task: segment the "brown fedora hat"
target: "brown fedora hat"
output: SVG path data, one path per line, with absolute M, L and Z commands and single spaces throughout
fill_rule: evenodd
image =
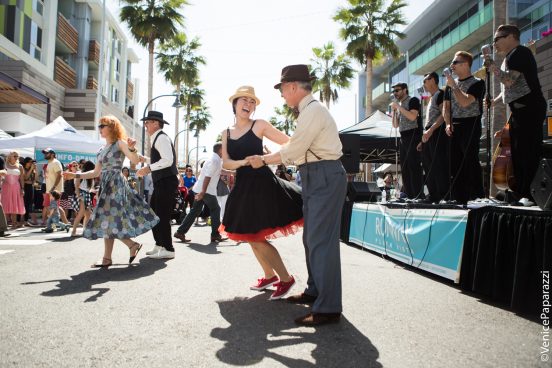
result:
M 307 65 L 303 64 L 298 64 L 296 65 L 288 65 L 282 69 L 280 82 L 273 87 L 278 90 L 283 82 L 302 81 L 309 82 L 317 78 L 310 74 Z
M 170 125 L 169 124 L 169 123 L 163 119 L 163 113 L 156 111 L 150 110 L 152 111 L 148 111 L 148 115 L 145 117 L 141 119 L 141 121 L 152 120 L 158 121 L 164 124 Z

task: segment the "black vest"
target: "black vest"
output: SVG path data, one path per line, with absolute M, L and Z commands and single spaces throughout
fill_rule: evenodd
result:
M 152 180 L 154 183 L 164 178 L 172 176 L 176 176 L 178 173 L 175 160 L 176 158 L 174 147 L 171 142 L 171 147 L 173 155 L 173 161 L 171 166 L 158 170 L 152 171 Z M 159 151 L 155 149 L 155 144 L 158 137 L 162 134 L 166 134 L 162 131 L 156 136 L 156 137 L 152 144 L 151 153 L 151 163 L 158 162 L 161 158 Z

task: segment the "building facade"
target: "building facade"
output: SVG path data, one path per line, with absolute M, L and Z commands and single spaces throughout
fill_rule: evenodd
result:
M 482 63 L 480 50 L 482 45 L 491 43 L 494 34 L 493 23 L 493 0 L 440 0 L 436 0 L 405 29 L 406 39 L 396 41 L 403 55 L 396 60 L 389 60 L 382 65 L 374 69 L 373 92 L 373 107 L 387 112 L 391 86 L 398 82 L 408 83 L 410 95 L 419 96 L 418 88 L 422 87 L 423 74 L 436 71 L 440 76 L 444 68 L 448 67 L 456 51 L 463 50 L 474 54 L 472 69 L 474 74 L 481 69 Z M 516 24 L 521 29 L 521 44 L 539 40 L 552 24 L 552 0 L 494 0 L 503 3 L 506 8 L 508 23 Z M 359 76 L 359 106 L 365 107 L 365 76 L 362 72 Z M 359 122 L 365 118 L 365 109 L 359 108 Z M 444 78 L 440 81 L 444 84 Z
M 104 23 L 102 0 L 0 0 L 0 71 L 49 99 L 50 109 L 44 104 L 26 104 L 24 100 L 0 104 L 0 128 L 15 136 L 22 135 L 43 127 L 46 122 L 61 116 L 76 128 L 95 135 L 95 120 L 99 115 L 112 114 L 118 117 L 131 136 L 141 139 L 141 128 L 134 116 L 135 103 L 138 99 L 138 89 L 132 77 L 132 65 L 139 61 L 137 55 L 128 46 L 128 41 L 116 18 L 106 10 Z M 98 89 L 101 84 L 101 98 L 98 102 Z M 100 83 L 100 65 L 102 70 Z

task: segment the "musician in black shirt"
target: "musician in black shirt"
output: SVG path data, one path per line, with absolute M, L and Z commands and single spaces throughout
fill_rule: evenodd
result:
M 517 200 L 524 198 L 531 200 L 530 185 L 536 173 L 542 153 L 543 123 L 546 116 L 546 103 L 537 74 L 537 64 L 532 52 L 526 47 L 519 44 L 520 31 L 515 25 L 502 25 L 497 28 L 494 38 L 495 51 L 506 56 L 500 68 L 492 64 L 491 69 L 496 77 L 500 78 L 501 84 L 501 93 L 494 99 L 493 103 L 503 102 L 508 104 L 511 110 L 510 127 L 511 151 L 513 168 L 516 185 L 513 189 Z M 494 137 L 499 137 L 501 133 L 497 132 Z
M 481 129 L 482 103 L 485 91 L 485 83 L 472 75 L 471 68 L 473 57 L 469 52 L 459 51 L 455 55 L 450 65 L 452 72 L 458 77 L 454 80 L 451 75 L 447 76 L 447 87 L 445 91 L 443 111 L 443 115 L 446 125 L 446 132 L 448 136 L 452 137 L 450 150 L 451 194 L 452 199 L 464 204 L 469 200 L 484 197 L 482 174 L 479 158 L 479 152 Z
M 423 81 L 424 90 L 431 95 L 425 115 L 424 131 L 422 137 L 422 141 L 419 148 L 422 152 L 422 162 L 425 176 L 425 180 L 429 193 L 427 200 L 433 202 L 438 202 L 446 197 L 449 187 L 449 181 L 448 176 L 449 172 L 448 165 L 447 139 L 443 122 L 442 109 L 444 95 L 444 91 L 439 88 L 439 78 L 436 72 L 425 74 Z
M 421 140 L 422 133 L 421 129 L 420 102 L 418 98 L 409 96 L 408 91 L 408 87 L 406 83 L 398 83 L 392 86 L 393 90 L 394 100 L 390 105 L 393 112 L 393 127 L 398 127 L 401 135 L 400 152 L 400 160 L 403 183 L 402 192 L 406 193 L 407 197 L 412 199 L 417 198 L 424 198 L 423 187 L 423 173 L 421 163 L 421 156 L 416 147 Z

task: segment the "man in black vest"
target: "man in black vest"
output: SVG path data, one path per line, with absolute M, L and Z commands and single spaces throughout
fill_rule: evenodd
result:
M 175 254 L 171 234 L 171 214 L 175 206 L 176 199 L 175 194 L 178 184 L 178 174 L 175 157 L 176 157 L 174 147 L 169 137 L 162 130 L 164 124 L 168 124 L 163 118 L 163 113 L 155 111 L 149 111 L 148 116 L 143 119 L 148 135 L 150 135 L 152 143 L 151 150 L 151 158 L 141 157 L 141 161 L 150 164 L 137 171 L 137 175 L 141 177 L 146 175 L 151 172 L 154 189 L 150 204 L 156 215 L 160 218 L 160 222 L 152 229 L 155 242 L 155 247 L 146 253 L 150 258 L 163 259 L 167 259 L 174 258 Z

